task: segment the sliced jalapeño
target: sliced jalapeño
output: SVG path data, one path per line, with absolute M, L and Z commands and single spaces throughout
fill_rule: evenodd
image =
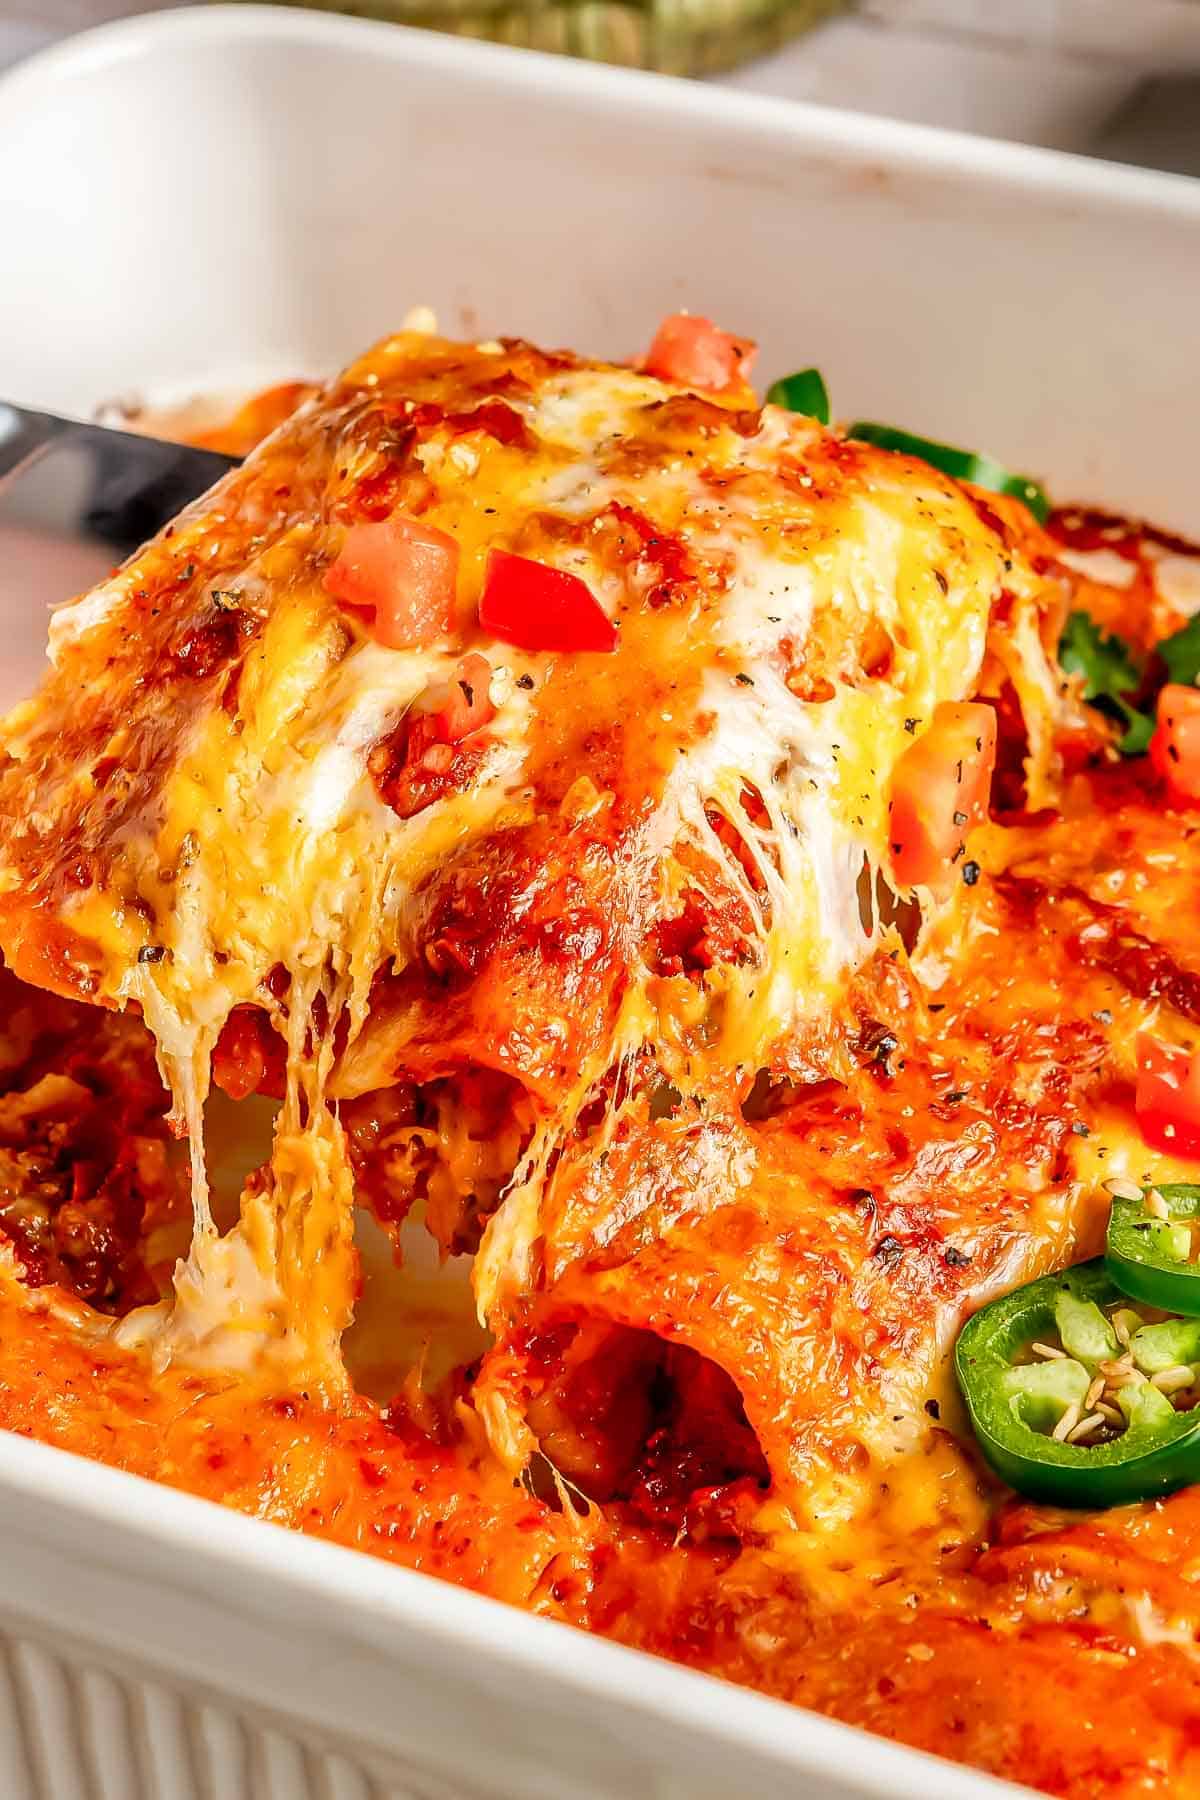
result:
M 1106 1239 L 1105 1260 L 1110 1277 L 1125 1294 L 1144 1304 L 1193 1317 L 1200 1317 L 1200 1265 L 1193 1259 L 1193 1227 L 1200 1228 L 1200 1185 L 1160 1184 L 1145 1189 L 1136 1199 L 1124 1193 L 1114 1195 Z
M 1200 1477 L 1200 1318 L 1145 1320 L 1115 1283 L 1101 1258 L 1024 1285 L 984 1307 L 964 1326 L 955 1350 L 956 1371 L 980 1449 L 992 1469 L 1021 1495 L 1040 1502 L 1073 1507 L 1103 1508 L 1165 1494 Z

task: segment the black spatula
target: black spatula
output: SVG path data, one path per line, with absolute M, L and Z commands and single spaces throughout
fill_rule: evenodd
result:
M 0 707 L 12 704 L 38 680 L 43 666 L 48 608 L 93 585 L 234 465 L 234 460 L 212 452 L 0 402 Z

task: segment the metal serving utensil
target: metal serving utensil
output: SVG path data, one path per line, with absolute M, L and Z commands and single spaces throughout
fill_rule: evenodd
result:
M 48 609 L 98 582 L 185 506 L 209 488 L 238 460 L 220 454 L 0 401 L 0 707 L 9 707 L 36 683 L 44 669 Z

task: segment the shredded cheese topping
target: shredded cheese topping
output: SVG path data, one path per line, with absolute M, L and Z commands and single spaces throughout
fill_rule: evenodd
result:
M 480 1316 L 495 1326 L 540 1284 L 556 1163 L 599 1093 L 611 1133 L 647 1056 L 683 1096 L 705 1094 L 713 1067 L 753 1074 L 808 1041 L 836 1059 L 837 1012 L 852 972 L 885 940 L 859 894 L 887 874 L 890 773 L 938 705 L 977 691 L 1001 595 L 1007 603 L 1006 654 L 1031 718 L 1043 721 L 1059 703 L 1038 632 L 1046 585 L 953 481 L 769 407 L 747 416 L 644 375 L 496 344 L 468 349 L 410 331 L 384 342 L 284 425 L 233 475 L 115 578 L 54 617 L 54 673 L 40 699 L 8 721 L 8 752 L 39 800 L 6 848 L 10 882 L 20 882 L 67 812 L 94 855 L 92 878 L 71 889 L 56 868 L 53 905 L 99 998 L 142 1008 L 192 1149 L 195 1234 L 169 1304 L 132 1315 L 117 1328 L 124 1342 L 153 1342 L 160 1357 L 242 1365 L 266 1356 L 336 1394 L 355 1281 L 350 1174 L 336 1104 L 403 1076 L 412 1018 L 375 1000 L 378 982 L 420 974 L 431 895 L 490 845 L 552 821 L 568 884 L 590 892 L 603 835 L 606 923 L 620 969 L 619 999 L 569 1072 L 544 1083 L 536 1125 L 484 1237 L 474 1272 Z M 424 649 L 386 650 L 326 592 L 322 577 L 349 519 L 391 479 L 390 502 L 453 536 L 460 549 L 458 629 Z M 203 1114 L 211 1053 L 234 1007 L 260 1006 L 286 1041 L 287 1084 L 270 1168 L 249 1184 L 232 1234 L 217 1235 L 205 1192 Z M 472 777 L 408 819 L 397 816 L 371 778 L 369 755 L 471 649 L 489 658 L 496 714 Z M 495 546 L 578 574 L 620 628 L 613 657 L 522 652 L 479 631 L 474 606 Z M 657 969 L 647 946 L 692 902 L 727 920 L 727 939 L 701 983 Z M 75 691 L 122 641 L 103 734 L 84 760 L 63 724 Z M 549 1043 L 571 1039 L 553 998 L 515 1029 Z M 199 667 L 186 690 L 154 691 L 170 658 Z M 497 1066 L 522 1074 L 515 1035 L 496 1049 Z M 108 764 L 135 768 L 116 811 Z M 520 1435 L 500 1406 L 489 1421 L 498 1439 Z M 195 652 L 202 625 L 223 655 Z

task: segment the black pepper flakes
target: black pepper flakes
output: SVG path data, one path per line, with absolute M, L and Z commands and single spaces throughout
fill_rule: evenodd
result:
M 934 1398 L 930 1398 L 924 1404 L 924 1410 L 930 1418 L 936 1421 L 940 1421 L 941 1413 L 939 1402 Z
M 967 886 L 972 887 L 978 882 L 981 872 L 980 864 L 971 860 L 964 863 L 962 870 L 962 879 Z
M 950 1245 L 945 1248 L 943 1255 L 943 1261 L 949 1268 L 960 1269 L 970 1266 L 973 1257 L 958 1250 L 954 1245 Z
M 535 684 L 532 676 L 526 673 L 518 677 L 515 685 L 522 690 L 529 691 L 533 689 Z
M 166 951 L 164 945 L 152 944 L 140 947 L 137 954 L 137 960 L 139 964 L 151 964 L 159 962 L 165 957 Z

